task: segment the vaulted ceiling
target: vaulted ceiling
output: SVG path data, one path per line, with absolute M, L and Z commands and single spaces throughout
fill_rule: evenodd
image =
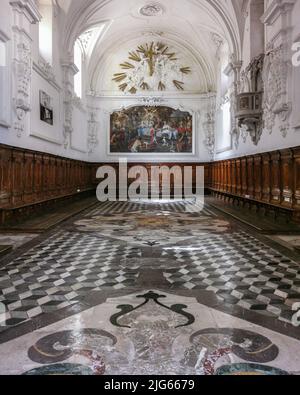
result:
M 140 40 L 159 39 L 178 50 L 186 60 L 198 66 L 197 89 L 203 92 L 214 90 L 217 79 L 217 68 L 216 55 L 221 43 L 229 58 L 238 60 L 241 56 L 241 44 L 243 36 L 244 20 L 243 14 L 248 0 L 159 0 L 155 1 L 147 0 L 84 0 L 56 0 L 57 5 L 62 9 L 62 31 L 64 39 L 64 53 L 71 53 L 75 40 L 81 35 L 93 28 L 99 29 L 99 35 L 95 34 L 93 42 L 87 54 L 88 74 L 90 89 L 94 90 L 103 85 L 103 80 L 112 64 L 117 61 L 116 54 L 120 52 L 123 56 L 125 51 L 133 50 Z

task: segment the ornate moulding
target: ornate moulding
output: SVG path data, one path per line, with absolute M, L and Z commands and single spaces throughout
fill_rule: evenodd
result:
M 88 136 L 87 141 L 88 153 L 90 154 L 94 153 L 95 149 L 98 145 L 99 144 L 98 137 L 98 130 L 99 124 L 96 119 L 97 115 L 97 109 L 91 109 L 89 110 L 88 129 Z
M 165 101 L 163 98 L 159 97 L 148 96 L 150 97 L 146 97 L 140 98 L 140 103 L 145 106 L 153 107 L 154 106 L 158 106 L 162 105 Z
M 237 148 L 239 144 L 240 131 L 238 125 L 236 116 L 237 108 L 237 96 L 239 92 L 240 80 L 240 73 L 242 66 L 242 62 L 235 59 L 233 53 L 230 58 L 230 62 L 225 69 L 224 72 L 228 77 L 232 76 L 233 81 L 228 91 L 227 96 L 229 97 L 230 103 L 231 132 L 230 133 L 232 138 L 231 147 L 229 147 L 225 151 L 217 152 L 219 153 L 227 151 L 232 149 L 232 142 L 235 146 Z
M 14 65 L 16 82 L 16 86 L 15 95 L 13 99 L 14 105 L 15 107 L 16 119 L 14 123 L 14 128 L 17 133 L 18 138 L 19 136 L 20 138 L 25 129 L 25 118 L 27 113 L 31 110 L 30 105 L 30 99 L 31 69 L 31 50 L 29 46 L 24 43 L 17 43 L 17 56 L 14 60 Z
M 275 122 L 277 116 L 280 122 L 280 130 L 283 137 L 286 137 L 289 129 L 289 124 L 288 120 L 293 106 L 288 102 L 287 91 L 288 66 L 286 58 L 285 44 L 281 44 L 275 48 L 273 44 L 269 45 L 269 50 L 265 57 L 265 61 L 263 73 L 264 91 L 264 100 L 263 104 L 265 128 L 271 135 Z
M 150 17 L 154 17 L 163 15 L 165 13 L 165 9 L 160 3 L 156 2 L 152 2 L 142 6 L 139 10 L 139 14 L 143 16 Z
M 33 61 L 32 67 L 35 72 L 36 72 L 43 78 L 58 91 L 61 91 L 61 87 L 58 84 L 56 80 L 54 71 L 51 65 L 47 62 L 41 57 L 39 57 L 38 62 Z
M 263 119 L 262 121 L 263 111 L 262 105 L 263 99 L 263 88 L 262 75 L 264 60 L 264 54 L 253 58 L 248 66 L 241 74 L 239 87 L 240 91 L 236 98 L 237 102 L 236 117 L 241 136 L 244 142 L 246 142 L 247 135 L 249 134 L 253 143 L 257 145 L 261 137 L 263 130 Z
M 204 144 L 209 154 L 211 160 L 215 159 L 214 158 L 215 150 L 215 135 L 216 113 L 216 97 L 212 97 L 209 101 L 207 107 L 206 112 L 204 116 L 203 128 L 205 136 Z
M 62 63 L 63 75 L 63 81 L 64 103 L 64 124 L 63 128 L 64 146 L 65 150 L 69 147 L 71 139 L 71 135 L 73 132 L 73 124 L 72 126 L 73 118 L 74 94 L 74 75 L 78 72 L 78 68 L 76 66 L 73 62 L 67 60 Z
M 35 1 L 33 0 L 10 0 L 10 5 L 15 9 L 17 9 L 22 12 L 24 16 L 26 16 L 30 23 L 34 24 L 40 21 L 42 17 L 38 9 L 38 7 Z
M 261 19 L 264 24 L 268 25 L 272 25 L 279 17 L 288 12 L 292 10 L 293 7 L 297 0 L 273 0 L 265 12 Z
M 26 124 L 26 115 L 31 111 L 30 94 L 32 71 L 32 64 L 31 53 L 32 39 L 30 33 L 30 24 L 35 24 L 41 20 L 41 16 L 38 10 L 37 4 L 32 0 L 12 0 L 9 4 L 11 5 L 13 12 L 13 18 L 15 22 L 12 27 L 13 34 L 12 38 L 13 56 L 13 101 L 15 114 L 12 127 L 19 138 L 25 132 Z M 23 29 L 19 27 L 23 25 Z

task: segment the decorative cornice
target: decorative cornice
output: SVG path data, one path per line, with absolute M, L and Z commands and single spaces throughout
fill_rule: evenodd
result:
M 40 58 L 38 62 L 39 63 L 33 62 L 32 66 L 34 71 L 36 72 L 43 78 L 58 91 L 61 91 L 61 87 L 56 82 L 54 73 L 51 66 L 46 62 L 42 59 Z
M 160 95 L 161 98 L 168 101 L 176 99 L 177 100 L 193 101 L 197 100 L 201 101 L 210 99 L 216 97 L 216 92 L 212 92 L 210 93 L 192 94 L 188 94 L 186 95 L 181 93 L 174 95 L 176 94 L 168 94 Z M 95 92 L 88 92 L 86 97 L 90 97 L 94 99 L 103 100 L 113 100 L 124 101 L 124 95 L 115 95 L 103 94 L 99 94 Z M 126 100 L 132 101 L 135 102 L 144 98 L 146 96 L 142 95 L 136 95 L 132 96 L 132 95 L 128 96 L 126 96 Z M 152 97 L 150 95 L 146 97 L 148 97 Z M 157 96 L 152 96 L 155 97 L 159 97 Z
M 146 97 L 140 98 L 140 101 L 143 105 L 152 107 L 153 106 L 159 106 L 163 103 L 165 102 L 164 98 L 160 97 L 148 96 L 150 97 Z
M 27 18 L 30 22 L 30 23 L 35 24 L 41 21 L 42 17 L 38 9 L 38 7 L 34 0 L 10 0 L 10 5 L 14 8 L 18 10 L 19 9 Z
M 68 68 L 74 75 L 78 73 L 79 71 L 78 67 L 75 64 L 75 63 L 67 61 L 62 61 L 61 66 L 64 68 Z
M 230 75 L 233 71 L 241 69 L 243 62 L 241 61 L 233 61 L 235 62 L 230 62 L 226 67 L 223 72 L 226 74 L 224 75 L 230 76 Z
M 291 10 L 295 4 L 296 0 L 273 0 L 263 15 L 261 19 L 262 23 L 266 24 L 267 25 L 271 25 L 283 14 Z

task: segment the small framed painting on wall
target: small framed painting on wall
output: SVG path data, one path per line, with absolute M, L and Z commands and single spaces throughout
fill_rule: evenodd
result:
M 49 124 L 49 125 L 53 125 L 53 111 L 52 100 L 50 96 L 43 91 L 40 91 L 40 120 Z

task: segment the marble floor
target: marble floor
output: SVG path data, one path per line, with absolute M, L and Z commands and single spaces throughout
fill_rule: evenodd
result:
M 0 374 L 15 374 L 40 375 L 51 374 L 122 375 L 155 374 L 186 375 L 228 375 L 249 374 L 275 375 L 300 374 L 300 256 L 295 252 L 227 218 L 208 204 L 202 212 L 190 210 L 189 203 L 181 202 L 156 203 L 142 202 L 99 204 L 70 219 L 15 250 L 10 256 L 0 261 Z
M 9 232 L 1 233 L 0 231 L 0 245 L 3 245 L 10 246 L 14 249 L 15 249 L 29 242 L 36 237 L 37 237 L 37 234 L 27 233 L 15 233 Z

